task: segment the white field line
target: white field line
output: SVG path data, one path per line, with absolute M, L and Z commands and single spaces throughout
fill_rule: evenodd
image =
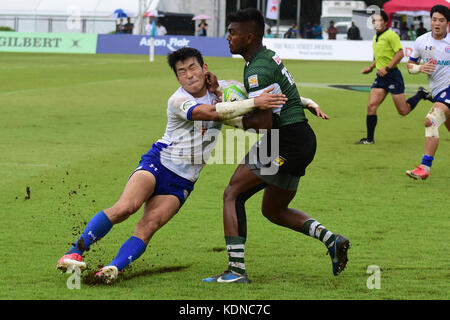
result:
M 55 165 L 45 164 L 38 164 L 28 163 L 10 162 L 0 162 L 0 166 L 21 166 L 38 167 L 52 167 Z
M 124 81 L 128 81 L 133 79 L 123 78 L 125 79 L 115 79 L 98 81 L 84 82 L 66 86 L 47 87 L 41 88 L 34 88 L 18 90 L 0 92 L 0 95 L 7 95 L 20 94 L 24 93 L 37 91 L 42 90 L 49 90 L 68 87 L 69 86 L 74 86 L 72 87 L 78 86 L 91 85 L 96 84 L 107 83 L 111 83 Z
M 138 63 L 146 63 L 146 61 L 133 61 L 109 60 L 111 61 L 107 61 L 88 63 L 83 63 L 79 64 L 75 63 L 57 64 L 51 64 L 27 65 L 5 66 L 0 66 L 0 70 L 27 69 L 25 68 L 33 69 L 38 68 L 42 68 L 65 67 L 77 67 L 84 66 L 99 65 L 103 65 L 117 63 L 127 64 Z

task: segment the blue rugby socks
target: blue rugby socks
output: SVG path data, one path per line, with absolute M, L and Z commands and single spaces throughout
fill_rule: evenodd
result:
M 82 256 L 84 252 L 89 249 L 90 245 L 95 242 L 104 237 L 111 229 L 113 225 L 109 219 L 104 212 L 105 211 L 100 211 L 90 220 L 82 234 L 75 244 L 66 254 L 76 253 Z
M 425 155 L 424 153 L 421 164 L 422 164 L 426 171 L 430 171 L 431 165 L 432 167 L 432 163 L 434 159 L 434 157 L 433 156 Z
M 118 271 L 120 271 L 130 264 L 132 262 L 137 259 L 143 254 L 146 249 L 146 245 L 139 237 L 132 236 L 122 245 L 113 261 L 109 265 L 109 266 L 113 265 L 117 267 Z

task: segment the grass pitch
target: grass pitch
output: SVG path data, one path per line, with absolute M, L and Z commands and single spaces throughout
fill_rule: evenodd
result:
M 325 255 L 326 249 L 319 241 L 272 224 L 260 214 L 260 193 L 247 202 L 248 237 L 246 248 L 246 266 L 252 283 L 248 285 L 203 284 L 200 279 L 226 270 L 227 261 L 222 226 L 222 193 L 236 165 L 210 165 L 204 169 L 194 191 L 180 212 L 154 236 L 144 255 L 133 264 L 113 286 L 94 284 L 91 279 L 98 266 L 109 263 L 121 245 L 132 233 L 141 211 L 114 229 L 84 256 L 90 269 L 83 274 L 79 289 L 68 290 L 69 275 L 56 272 L 56 263 L 95 213 L 110 206 L 118 199 L 129 175 L 136 166 L 140 157 L 165 130 L 167 98 L 179 87 L 163 56 L 157 56 L 155 63 L 149 63 L 146 56 L 21 54 L 3 53 L 0 57 L 0 258 L 0 299 L 434 299 L 449 299 L 450 260 L 447 245 L 450 236 L 448 184 L 450 180 L 450 134 L 442 127 L 440 145 L 429 180 L 416 182 L 405 175 L 405 171 L 420 163 L 424 140 L 423 120 L 431 105 L 424 101 L 407 117 L 399 117 L 389 95 L 380 108 L 375 145 L 352 145 L 365 135 L 365 119 L 368 93 L 327 88 L 327 84 L 370 85 L 376 74 L 365 76 L 358 72 L 369 63 L 341 62 L 284 61 L 304 97 L 313 98 L 332 119 L 325 121 L 308 116 L 318 138 L 318 152 L 301 183 L 292 207 L 306 211 L 333 232 L 343 234 L 352 241 L 347 269 L 337 278 L 332 275 L 330 258 Z M 241 59 L 206 58 L 209 68 L 221 78 L 241 80 L 244 63 Z M 367 286 L 369 265 L 377 265 L 381 270 L 381 288 L 370 290 Z M 410 94 L 420 85 L 428 85 L 425 76 L 409 76 L 403 64 L 401 69 Z

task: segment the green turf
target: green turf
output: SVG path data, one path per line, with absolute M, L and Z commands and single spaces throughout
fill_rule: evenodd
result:
M 226 268 L 227 256 L 224 246 L 221 205 L 222 193 L 236 165 L 210 165 L 204 169 L 194 191 L 178 215 L 154 236 L 144 255 L 133 264 L 113 286 L 92 284 L 92 275 L 98 265 L 109 263 L 122 243 L 132 234 L 141 211 L 113 229 L 103 240 L 93 246 L 85 257 L 90 268 L 83 276 L 80 289 L 69 290 L 66 285 L 69 275 L 57 273 L 55 264 L 95 213 L 112 205 L 118 198 L 129 176 L 141 157 L 165 130 L 167 99 L 179 86 L 163 56 L 157 56 L 155 63 L 149 63 L 147 56 L 101 55 L 1 54 L 0 59 L 0 259 L 0 299 L 449 299 L 450 259 L 447 245 L 450 237 L 448 184 L 449 180 L 450 135 L 441 127 L 441 141 L 430 179 L 416 182 L 403 173 L 421 161 L 424 137 L 423 119 L 432 104 L 423 101 L 411 115 L 403 117 L 397 114 L 390 96 L 380 107 L 375 146 L 352 145 L 354 141 L 365 135 L 365 118 L 368 93 L 327 88 L 323 84 L 370 84 L 375 76 L 358 73 L 369 63 L 341 62 L 284 61 L 298 84 L 302 95 L 314 99 L 332 119 L 325 121 L 308 116 L 318 138 L 318 152 L 301 183 L 292 207 L 306 211 L 332 231 L 346 235 L 352 242 L 347 269 L 338 277 L 332 276 L 330 259 L 320 241 L 271 224 L 259 213 L 261 193 L 247 202 L 248 236 L 246 250 L 246 265 L 252 284 L 246 285 L 202 284 L 201 278 L 222 272 Z M 221 78 L 242 79 L 243 60 L 206 57 L 209 68 Z M 369 290 L 366 285 L 368 265 L 381 267 L 381 289 Z M 410 76 L 401 65 L 409 92 L 426 83 L 425 76 Z

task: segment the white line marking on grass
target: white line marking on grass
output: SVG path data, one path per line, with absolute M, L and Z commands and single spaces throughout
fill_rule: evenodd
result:
M 9 162 L 0 162 L 0 166 L 22 166 L 39 167 L 52 167 L 55 165 L 45 164 L 41 164 L 27 163 Z
M 37 88 L 24 89 L 20 90 L 8 91 L 0 92 L 0 96 L 2 94 L 6 95 L 19 94 L 36 91 L 43 90 L 47 90 L 58 89 L 62 88 L 80 86 L 97 84 L 106 83 L 112 83 L 117 82 L 128 81 L 136 79 L 143 79 L 147 77 L 140 77 L 138 78 L 130 78 L 114 79 L 106 80 L 94 81 L 77 83 L 64 86 L 49 87 Z
M 370 87 L 372 83 L 366 84 L 359 84 L 351 83 L 353 84 L 335 83 L 303 83 L 297 82 L 296 85 L 300 88 L 304 87 L 317 88 L 322 88 L 336 90 L 343 90 L 343 88 L 331 87 L 332 85 L 353 86 L 366 86 Z M 405 91 L 410 92 L 412 92 L 412 90 L 416 91 L 419 87 L 424 85 L 418 84 L 411 84 L 413 85 L 409 85 L 405 86 Z M 363 91 L 360 92 L 364 93 Z
M 109 60 L 111 61 L 107 61 L 88 63 L 84 63 L 76 64 L 78 63 L 62 64 L 47 64 L 31 65 L 27 65 L 5 66 L 0 66 L 0 70 L 26 69 L 27 67 L 28 69 L 43 68 L 48 69 L 54 67 L 74 67 L 87 66 L 98 65 L 115 64 L 119 63 L 120 64 L 144 63 L 146 63 L 143 61 L 131 61 L 123 60 L 125 61 L 119 60 Z

